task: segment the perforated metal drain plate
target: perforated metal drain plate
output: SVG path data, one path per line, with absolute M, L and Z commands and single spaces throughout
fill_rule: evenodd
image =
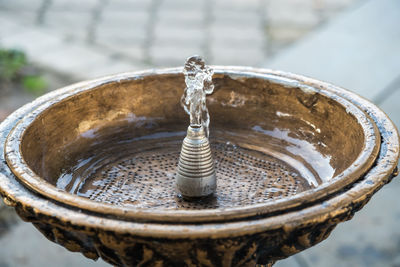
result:
M 306 180 L 302 178 L 298 172 L 284 162 L 259 152 L 236 147 L 230 144 L 211 144 L 215 162 L 217 175 L 217 191 L 213 197 L 201 200 L 191 201 L 184 200 L 177 194 L 174 184 L 177 165 L 179 157 L 179 148 L 171 152 L 170 148 L 159 148 L 139 153 L 128 158 L 123 158 L 101 168 L 85 180 L 85 184 L 77 194 L 95 201 L 117 205 L 132 206 L 146 208 L 179 209 L 207 209 L 233 207 L 259 203 L 290 196 L 310 188 Z

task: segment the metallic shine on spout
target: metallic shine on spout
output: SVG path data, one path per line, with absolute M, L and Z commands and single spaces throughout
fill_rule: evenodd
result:
M 213 159 L 208 139 L 205 135 L 205 132 L 202 126 L 196 127 L 188 126 L 187 135 L 184 139 L 178 165 L 178 171 L 176 180 L 177 186 L 182 195 L 188 197 L 201 197 L 210 195 L 216 190 L 216 176 Z

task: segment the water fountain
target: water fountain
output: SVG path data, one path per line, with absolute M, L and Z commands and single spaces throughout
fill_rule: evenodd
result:
M 33 223 L 48 239 L 92 259 L 102 258 L 109 263 L 119 266 L 252 266 L 258 264 L 272 265 L 276 261 L 308 248 L 325 239 L 338 223 L 352 218 L 382 186 L 396 176 L 399 153 L 399 138 L 396 128 L 387 116 L 373 104 L 350 92 L 332 85 L 297 75 L 276 71 L 239 67 L 214 67 L 213 82 L 215 89 L 207 98 L 207 105 L 212 116 L 209 139 L 206 128 L 208 117 L 188 130 L 187 115 L 180 105 L 182 91 L 189 79 L 197 75 L 181 68 L 125 73 L 76 84 L 52 92 L 17 110 L 0 125 L 0 149 L 6 151 L 0 155 L 0 192 L 6 204 L 12 206 L 25 221 Z M 212 157 L 217 186 L 211 195 L 206 183 L 199 183 L 186 192 L 185 169 L 181 172 L 178 163 L 185 151 L 182 142 L 186 134 L 189 141 L 197 136 L 208 141 Z M 206 88 L 202 96 L 212 91 L 211 70 L 200 62 L 199 79 Z M 213 177 L 212 171 L 198 178 Z
M 185 110 L 190 116 L 190 124 L 187 131 L 187 135 L 184 139 L 178 165 L 178 171 L 176 179 L 177 188 L 184 197 L 202 197 L 207 196 L 215 192 L 216 186 L 216 175 L 214 165 L 214 161 L 211 152 L 208 138 L 209 136 L 209 124 L 210 120 L 208 110 L 206 104 L 206 94 L 211 94 L 215 88 L 212 82 L 212 69 L 206 66 L 204 60 L 198 56 L 194 56 L 187 59 L 184 69 L 186 86 L 181 102 Z

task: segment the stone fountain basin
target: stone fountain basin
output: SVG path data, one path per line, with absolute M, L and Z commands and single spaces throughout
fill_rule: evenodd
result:
M 74 90 L 67 91 L 41 105 L 22 119 L 11 132 L 6 142 L 5 151 L 7 164 L 22 183 L 32 190 L 50 199 L 82 209 L 120 218 L 148 221 L 192 222 L 228 220 L 269 214 L 290 209 L 325 198 L 357 180 L 372 166 L 380 149 L 380 135 L 375 124 L 363 111 L 349 101 L 331 92 L 322 86 L 316 87 L 278 76 L 256 73 L 243 70 L 214 69 L 215 92 L 208 99 L 208 106 L 212 119 L 210 140 L 216 161 L 218 188 L 214 197 L 196 202 L 188 202 L 179 197 L 173 186 L 180 148 L 188 123 L 188 118 L 179 103 L 185 85 L 181 70 L 177 69 L 118 75 L 89 83 L 85 86 L 77 85 Z
M 72 251 L 80 251 L 87 257 L 95 259 L 100 256 L 107 261 L 116 265 L 136 265 L 140 263 L 151 265 L 163 263 L 167 266 L 186 261 L 187 265 L 205 263 L 221 266 L 252 266 L 256 263 L 265 264 L 291 255 L 315 244 L 326 238 L 338 222 L 350 219 L 357 210 L 361 209 L 374 193 L 397 174 L 395 169 L 399 154 L 399 141 L 396 128 L 382 111 L 364 99 L 349 92 L 331 85 L 291 74 L 266 70 L 222 68 L 218 72 L 249 72 L 245 75 L 261 75 L 272 81 L 282 80 L 286 83 L 307 85 L 316 88 L 323 88 L 353 103 L 365 112 L 377 128 L 382 139 L 379 154 L 373 165 L 355 180 L 338 191 L 334 191 L 318 201 L 302 202 L 300 197 L 299 203 L 291 204 L 290 200 L 301 194 L 326 186 L 323 182 L 315 188 L 311 188 L 287 198 L 283 197 L 265 201 L 262 205 L 269 202 L 288 202 L 288 208 L 251 216 L 251 212 L 244 217 L 224 217 L 225 219 L 211 219 L 205 222 L 205 216 L 194 219 L 204 221 L 203 223 L 191 223 L 185 219 L 180 222 L 173 223 L 170 216 L 162 223 L 159 218 L 151 218 L 152 222 L 145 222 L 141 216 L 136 219 L 110 214 L 106 216 L 100 211 L 76 208 L 69 203 L 64 203 L 58 199 L 51 199 L 29 189 L 34 189 L 14 176 L 1 155 L 3 163 L 0 167 L 0 192 L 8 205 L 14 206 L 22 218 L 33 223 L 49 239 L 62 245 Z M 73 95 L 105 83 L 109 78 L 86 82 L 56 91 L 37 100 L 14 113 L 0 125 L 0 149 L 3 149 L 6 137 L 22 118 L 35 120 L 35 111 L 38 107 Z M 197 212 L 209 209 L 216 213 L 236 210 L 227 208 L 219 210 L 215 208 L 196 209 Z M 136 74 L 124 74 L 117 76 L 123 80 Z M 49 186 L 49 182 L 41 181 L 45 186 Z M 186 212 L 191 212 L 186 208 L 182 208 Z M 13 138 L 11 133 L 8 142 Z M 178 214 L 182 211 L 177 209 Z

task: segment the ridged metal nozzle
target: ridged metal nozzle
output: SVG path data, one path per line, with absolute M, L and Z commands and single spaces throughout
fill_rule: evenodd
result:
M 187 135 L 184 139 L 180 155 L 176 180 L 177 188 L 183 196 L 190 197 L 201 197 L 210 195 L 216 190 L 216 175 L 214 167 L 214 162 L 212 156 L 208 139 L 205 134 L 203 126 L 197 127 L 188 126 Z

